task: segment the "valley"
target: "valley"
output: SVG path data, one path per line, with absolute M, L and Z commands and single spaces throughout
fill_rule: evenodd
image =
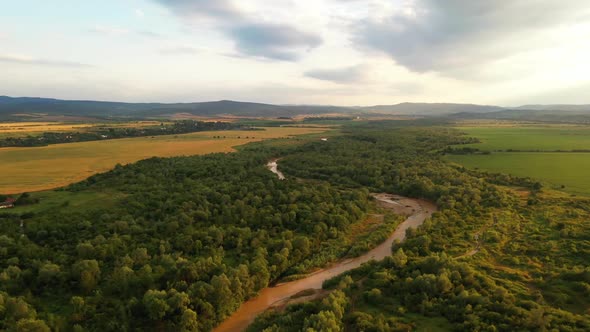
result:
M 235 152 L 186 156 L 156 157 L 118 166 L 54 190 L 14 196 L 16 207 L 0 211 L 0 253 L 6 258 L 0 266 L 0 296 L 10 309 L 4 313 L 4 326 L 14 326 L 25 317 L 55 329 L 77 326 L 99 330 L 195 328 L 202 331 L 300 331 L 313 327 L 320 332 L 332 326 L 344 330 L 455 329 L 475 330 L 496 327 L 531 329 L 585 330 L 590 327 L 586 264 L 590 249 L 587 242 L 590 199 L 538 186 L 538 179 L 468 170 L 446 160 L 460 155 L 442 155 L 449 148 L 473 144 L 473 138 L 456 128 L 439 124 L 426 126 L 419 120 L 357 122 L 328 128 L 269 127 L 246 139 L 236 130 L 82 143 L 86 144 L 128 144 L 128 152 L 144 146 L 152 151 L 163 143 L 232 142 L 226 148 L 242 143 Z M 30 149 L 63 149 L 81 143 L 70 143 Z M 393 211 L 410 215 L 404 223 Z M 23 310 L 19 317 L 13 310 L 18 304 Z M 187 150 L 183 153 L 198 154 L 199 150 Z M 540 311 L 547 319 L 537 320 Z M 161 149 L 174 152 L 170 145 Z

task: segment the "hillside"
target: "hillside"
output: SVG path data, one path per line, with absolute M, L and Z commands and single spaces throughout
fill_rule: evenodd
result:
M 503 108 L 496 106 L 491 106 L 471 104 L 441 103 L 402 103 L 394 105 L 379 105 L 361 108 L 365 111 L 379 113 L 406 115 L 423 115 L 427 116 L 438 115 L 444 115 L 461 112 L 482 113 L 492 112 L 502 110 Z
M 450 118 L 457 119 L 483 119 L 506 120 L 527 121 L 550 122 L 573 123 L 590 123 L 590 111 L 575 111 L 553 110 L 507 109 L 499 111 L 486 113 L 462 112 L 449 115 Z
M 333 114 L 363 114 L 429 116 L 438 116 L 461 112 L 485 113 L 503 110 L 499 107 L 469 104 L 429 103 L 404 103 L 392 105 L 382 105 L 363 107 L 351 107 L 308 105 L 277 105 L 226 100 L 206 102 L 180 103 L 133 103 L 98 101 L 74 100 L 62 100 L 56 99 L 23 97 L 15 98 L 0 95 L 0 119 L 17 119 L 30 114 L 43 114 L 51 116 L 77 116 L 107 118 L 117 117 L 136 118 L 167 116 L 180 113 L 201 116 L 222 116 L 226 115 L 250 117 L 288 117 L 300 115 Z
M 398 115 L 423 117 L 434 116 L 447 116 L 458 119 L 501 119 L 537 121 L 590 122 L 590 105 L 530 105 L 510 108 L 488 105 L 450 103 L 402 103 L 390 105 L 383 105 L 351 107 L 312 105 L 278 105 L 227 100 L 203 102 L 181 103 L 135 103 L 77 100 L 64 100 L 44 98 L 21 97 L 17 98 L 0 96 L 0 120 L 16 120 L 28 117 L 32 114 L 41 114 L 51 116 L 106 118 L 133 118 L 166 117 L 179 113 L 197 116 L 213 117 L 219 116 L 262 117 L 291 117 L 301 115 L 345 114 L 370 116 L 375 115 Z
M 40 98 L 20 98 L 0 97 L 0 115 L 5 117 L 17 114 L 41 113 L 51 115 L 83 116 L 94 117 L 141 117 L 167 115 L 178 113 L 186 113 L 194 115 L 210 116 L 221 115 L 262 116 L 288 116 L 297 112 L 315 113 L 332 112 L 333 108 L 325 107 L 311 107 L 281 106 L 257 103 L 240 102 L 223 100 L 223 101 L 192 103 L 175 103 L 171 104 L 157 103 L 126 103 L 118 102 L 63 100 Z

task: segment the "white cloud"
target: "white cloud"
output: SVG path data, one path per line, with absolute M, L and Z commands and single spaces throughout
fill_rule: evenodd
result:
M 234 42 L 235 50 L 238 54 L 259 58 L 284 61 L 297 61 L 305 52 L 320 46 L 323 41 L 319 34 L 303 30 L 278 20 L 270 21 L 261 20 L 240 8 L 237 3 L 230 0 L 218 0 L 214 1 L 204 0 L 156 0 L 175 14 L 191 24 L 199 24 L 203 19 L 210 22 L 226 35 L 225 36 Z
M 417 0 L 392 10 L 384 10 L 355 22 L 353 27 L 355 43 L 364 50 L 372 50 L 382 52 L 390 56 L 399 64 L 415 72 L 433 71 L 451 74 L 462 71 L 477 71 L 488 64 L 520 52 L 561 42 L 562 35 L 551 38 L 551 31 L 580 20 L 588 19 L 590 10 L 585 1 L 579 0 L 575 1 L 531 0 L 518 1 L 506 0 L 482 1 L 450 0 L 446 1 L 430 0 Z
M 28 65 L 36 65 L 45 66 L 62 67 L 85 68 L 92 67 L 92 65 L 87 64 L 83 63 L 70 61 L 66 60 L 46 59 L 32 57 L 23 55 L 7 54 L 0 54 L 0 62 L 15 64 Z
M 590 7 L 582 0 L 314 0 L 173 0 L 121 1 L 109 0 L 99 7 L 126 15 L 100 15 L 74 6 L 72 10 L 51 12 L 53 19 L 61 24 L 52 24 L 37 17 L 6 18 L 0 22 L 2 53 L 0 60 L 0 88 L 4 91 L 16 91 L 21 95 L 37 94 L 43 87 L 59 96 L 75 96 L 76 91 L 89 99 L 94 88 L 101 97 L 143 100 L 189 101 L 213 99 L 239 99 L 282 103 L 363 104 L 387 104 L 405 101 L 495 103 L 505 104 L 509 101 L 535 102 L 536 98 L 555 103 L 590 102 L 590 95 L 584 91 L 590 71 Z M 60 95 L 55 73 L 64 73 L 60 77 L 70 79 Z M 70 70 L 86 67 L 85 63 L 98 65 L 102 70 Z M 121 86 L 122 82 L 127 89 L 100 89 L 98 85 Z M 23 4 L 13 2 L 25 14 L 29 9 Z M 39 89 L 26 88 L 33 81 Z
M 112 26 L 96 25 L 88 30 L 92 32 L 109 35 L 117 36 L 126 35 L 130 33 L 131 31 L 127 29 L 119 27 Z
M 162 48 L 158 51 L 162 54 L 167 55 L 194 55 L 199 54 L 203 52 L 208 51 L 207 49 L 193 46 L 189 45 L 178 45 L 176 46 L 171 46 Z
M 318 69 L 309 70 L 305 72 L 305 76 L 320 80 L 330 81 L 335 83 L 346 84 L 352 84 L 364 82 L 368 80 L 370 68 L 365 65 L 358 65 L 354 66 L 340 68 Z

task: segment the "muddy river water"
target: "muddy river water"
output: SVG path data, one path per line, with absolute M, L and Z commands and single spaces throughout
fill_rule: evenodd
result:
M 381 260 L 391 254 L 391 247 L 394 241 L 404 241 L 407 228 L 414 228 L 422 224 L 436 209 L 435 205 L 427 201 L 386 194 L 374 194 L 373 197 L 378 200 L 383 207 L 389 208 L 397 213 L 404 213 L 408 215 L 407 219 L 401 223 L 386 241 L 365 254 L 359 257 L 338 262 L 326 268 L 313 273 L 302 279 L 284 283 L 261 290 L 258 296 L 242 304 L 240 308 L 215 329 L 216 332 L 235 331 L 243 331 L 260 314 L 278 302 L 286 299 L 306 289 L 321 289 L 324 281 L 347 271 L 358 267 L 362 264 L 371 260 Z M 269 165 L 269 169 L 273 166 L 276 172 L 276 160 L 274 165 Z

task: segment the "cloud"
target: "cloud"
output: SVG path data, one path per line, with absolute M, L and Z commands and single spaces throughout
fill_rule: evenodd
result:
M 97 25 L 89 29 L 92 32 L 102 34 L 119 36 L 120 35 L 125 35 L 130 33 L 130 30 L 122 28 L 110 26 Z
M 91 32 L 105 35 L 114 36 L 118 36 L 135 35 L 148 38 L 163 38 L 163 36 L 159 33 L 147 30 L 132 30 L 124 28 L 113 26 L 96 25 L 88 30 Z
M 160 49 L 160 53 L 162 54 L 169 55 L 192 55 L 201 53 L 205 51 L 207 49 L 192 46 L 188 45 L 182 45 L 178 46 L 168 47 Z
M 138 30 L 133 32 L 137 33 L 135 34 L 148 38 L 153 38 L 157 39 L 161 38 L 165 38 L 165 36 L 159 33 L 147 30 Z
M 354 23 L 353 32 L 353 40 L 361 49 L 377 51 L 387 54 L 399 64 L 415 72 L 446 72 L 459 71 L 463 69 L 476 70 L 478 66 L 527 50 L 532 47 L 542 47 L 547 44 L 546 33 L 567 23 L 583 20 L 590 11 L 584 0 L 559 1 L 549 0 L 526 0 L 520 1 L 506 0 L 484 1 L 452 0 L 445 1 L 431 0 L 415 0 L 405 7 L 398 8 L 385 15 L 367 17 Z
M 207 0 L 154 0 L 168 8 L 175 14 L 179 16 L 186 17 L 211 19 L 211 18 L 224 20 L 235 19 L 241 20 L 243 15 L 231 1 L 227 0 L 213 0 L 215 1 Z
M 367 80 L 367 73 L 368 69 L 367 66 L 361 65 L 347 67 L 343 68 L 323 69 L 316 69 L 305 72 L 305 76 L 321 80 L 330 81 L 336 83 L 344 84 L 353 83 L 358 83 Z
M 298 59 L 301 52 L 307 49 L 312 49 L 320 45 L 322 40 L 316 35 L 299 31 L 287 25 L 269 24 L 245 24 L 231 28 L 229 34 L 235 41 L 237 50 L 244 54 L 280 60 L 293 61 Z
M 316 34 L 300 30 L 292 26 L 281 23 L 271 23 L 255 20 L 235 6 L 233 2 L 228 0 L 155 0 L 165 6 L 174 14 L 192 23 L 198 23 L 204 20 L 212 23 L 214 27 L 221 30 L 223 34 L 233 41 L 238 55 L 284 61 L 294 61 L 299 59 L 303 53 L 317 47 L 322 44 L 322 38 Z
M 135 9 L 134 12 L 135 16 L 141 18 L 145 17 L 145 12 L 143 10 L 139 9 Z
M 29 57 L 30 56 L 14 55 L 0 54 L 0 62 L 17 64 L 30 65 L 36 65 L 58 67 L 88 68 L 94 66 L 87 64 L 81 63 L 62 60 L 44 59 Z

